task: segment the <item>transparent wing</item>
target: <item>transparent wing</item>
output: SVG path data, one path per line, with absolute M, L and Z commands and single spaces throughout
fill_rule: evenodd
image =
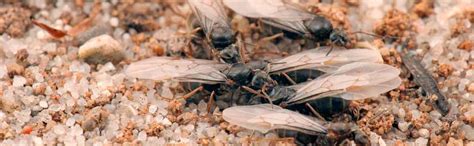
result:
M 201 26 L 206 34 L 210 33 L 213 27 L 218 26 L 222 26 L 226 27 L 230 29 L 230 24 L 229 24 L 227 16 L 222 3 L 220 0 L 188 0 L 188 2 L 193 12 L 194 13 L 201 24 Z
M 310 32 L 305 26 L 303 21 L 311 19 L 316 16 L 290 3 L 283 0 L 223 0 L 224 4 L 231 9 L 237 13 L 244 16 L 252 18 L 261 18 L 264 23 L 268 24 L 281 29 L 302 35 Z
M 394 79 L 384 82 L 375 85 L 369 86 L 364 86 L 348 88 L 346 90 L 343 94 L 340 95 L 340 97 L 348 100 L 357 100 L 362 99 L 366 97 L 369 97 L 378 95 L 382 93 L 384 93 L 396 88 L 400 85 L 402 80 L 399 78 L 394 78 Z
M 223 0 L 223 4 L 234 11 L 235 12 L 241 15 L 246 17 L 257 18 L 261 18 L 265 17 L 264 15 L 259 13 L 253 6 L 253 2 L 249 0 Z
M 399 75 L 400 71 L 396 68 L 389 65 L 365 62 L 357 62 L 348 64 L 341 67 L 333 73 L 329 73 L 307 83 L 303 86 L 300 85 L 291 87 L 294 89 L 298 89 L 296 95 L 286 101 L 290 104 L 297 103 L 302 103 L 307 101 L 329 96 L 334 96 L 339 95 L 343 98 L 349 100 L 354 100 L 377 96 L 382 93 L 389 91 L 399 86 L 401 82 Z
M 303 69 L 315 69 L 319 70 L 323 72 L 334 72 L 340 67 L 347 64 L 354 62 L 367 62 L 382 63 L 383 61 L 379 51 L 370 49 L 353 49 L 333 48 L 332 52 L 328 54 L 327 53 L 330 49 L 330 47 L 322 47 L 320 48 L 312 49 L 295 54 L 274 62 L 270 69 L 270 73 L 279 73 L 293 71 Z
M 313 118 L 305 116 L 299 113 L 288 110 L 275 105 L 267 104 L 258 104 L 260 105 L 240 106 L 236 106 L 228 108 L 223 111 L 223 118 L 228 122 L 248 129 L 255 130 L 265 133 L 271 130 L 276 129 L 283 129 L 294 130 L 310 134 L 324 133 L 328 130 L 323 126 L 323 122 Z
M 221 71 L 228 67 L 228 65 L 215 62 L 210 60 L 192 59 L 177 59 L 169 57 L 153 57 L 147 59 L 132 63 L 125 69 L 125 74 L 128 76 L 141 79 L 161 80 L 165 80 L 174 79 L 183 82 L 197 82 L 202 83 L 213 84 L 225 82 L 226 76 Z
M 283 0 L 223 0 L 223 3 L 228 7 L 237 13 L 244 16 L 254 18 L 266 18 L 279 19 L 287 21 L 301 21 L 313 18 L 315 16 L 302 9 Z
M 277 28 L 291 32 L 301 35 L 304 35 L 310 33 L 306 26 L 304 25 L 304 21 L 289 21 L 282 19 L 275 19 L 269 18 L 266 18 L 262 19 L 262 23 L 263 22 Z

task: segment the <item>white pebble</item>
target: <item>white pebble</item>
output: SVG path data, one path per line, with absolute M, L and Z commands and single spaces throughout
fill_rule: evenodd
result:
M 398 128 L 402 131 L 404 132 L 407 131 L 410 124 L 411 123 L 409 123 L 405 121 L 402 121 L 398 123 Z
M 86 62 L 90 63 L 99 64 L 103 64 L 109 62 L 113 62 L 115 63 L 120 61 L 124 59 L 125 57 L 125 51 L 123 47 L 120 43 L 110 36 L 105 34 L 105 35 L 98 36 L 93 38 L 89 40 L 79 47 L 79 52 L 78 50 L 79 57 L 86 60 Z
M 418 132 L 420 135 L 421 136 L 425 138 L 427 138 L 431 135 L 430 134 L 429 130 L 422 128 L 424 129 L 420 129 Z
M 140 141 L 146 141 L 147 137 L 147 135 L 145 131 L 141 131 L 138 135 L 137 140 Z
M 27 81 L 26 80 L 24 77 L 15 75 L 13 79 L 13 87 L 23 87 L 24 85 L 24 83 L 25 85 Z
M 116 69 L 114 65 L 110 62 L 109 62 L 105 64 L 104 64 L 99 71 L 99 72 L 103 72 L 114 71 Z
M 69 118 L 66 122 L 66 126 L 69 126 L 70 127 L 74 125 L 75 123 L 75 119 L 73 118 Z
M 421 137 L 415 140 L 415 146 L 426 146 L 428 143 L 428 139 L 424 138 L 421 138 Z
M 164 118 L 161 122 L 161 124 L 168 126 L 172 124 L 170 120 L 168 118 Z
M 209 138 L 215 137 L 219 131 L 218 128 L 214 127 L 209 127 L 211 128 L 206 129 L 206 133 Z
M 111 26 L 116 27 L 119 25 L 119 19 L 117 17 L 113 17 L 109 19 L 109 22 Z
M 42 99 L 39 103 L 39 106 L 43 108 L 48 108 L 48 104 L 47 101 L 43 100 Z
M 49 108 L 51 111 L 56 112 L 57 112 L 61 110 L 61 105 L 57 104 L 52 104 Z
M 370 134 L 369 138 L 371 143 L 374 144 L 382 146 L 385 146 L 386 144 L 384 140 L 383 141 L 382 137 L 377 134 L 373 132 L 370 132 Z
M 6 114 L 4 112 L 0 111 L 0 122 L 4 121 L 6 117 Z
M 474 128 L 472 126 L 468 125 L 464 125 L 463 127 L 462 125 L 462 131 L 466 134 L 464 135 L 467 140 L 469 140 L 473 141 L 474 139 Z
M 420 111 L 416 110 L 412 110 L 411 112 L 412 112 L 413 119 L 415 120 L 419 118 L 420 116 L 421 118 L 421 114 Z
M 65 128 L 61 125 L 56 125 L 53 129 L 55 134 L 60 135 L 62 135 L 66 133 L 66 132 Z
M 0 63 L 0 79 L 2 79 L 7 73 L 7 68 L 5 64 L 4 63 Z
M 148 111 L 150 114 L 153 114 L 157 111 L 158 107 L 157 105 L 150 105 Z
M 42 138 L 35 136 L 32 137 L 34 145 L 36 146 L 40 146 L 44 145 Z
M 405 110 L 403 108 L 399 108 L 398 113 L 398 117 L 401 117 L 399 118 L 404 119 L 406 115 Z

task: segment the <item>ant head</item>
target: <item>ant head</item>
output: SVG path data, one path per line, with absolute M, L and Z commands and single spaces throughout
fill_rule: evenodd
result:
M 314 18 L 309 21 L 306 21 L 305 24 L 304 24 L 313 36 L 315 40 L 320 41 L 326 40 L 326 39 L 330 37 L 331 32 L 333 31 L 333 27 L 330 21 L 325 18 L 326 17 L 319 16 L 315 16 Z
M 339 29 L 334 29 L 334 31 L 332 31 L 329 37 L 330 41 L 336 45 L 339 46 L 346 46 L 346 45 L 349 41 L 349 39 L 347 35 L 343 30 Z
M 255 89 L 260 89 L 264 86 L 271 87 L 275 86 L 274 85 L 273 81 L 267 73 L 261 70 L 257 70 L 253 72 L 255 73 L 254 74 L 250 82 L 250 87 L 254 88 Z
M 241 58 L 239 53 L 238 50 L 237 46 L 233 44 L 232 44 L 219 51 L 219 57 L 226 63 L 232 64 L 236 63 L 241 62 L 240 58 Z

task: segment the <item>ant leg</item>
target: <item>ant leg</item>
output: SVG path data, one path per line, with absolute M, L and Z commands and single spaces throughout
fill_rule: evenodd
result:
M 310 110 L 315 116 L 324 121 L 327 121 L 312 107 L 309 103 L 305 103 L 305 105 L 309 110 L 310 108 Z
M 241 60 L 243 63 L 247 63 L 250 59 L 248 57 L 246 53 L 248 52 L 247 47 L 245 41 L 244 43 L 245 38 L 242 33 L 238 33 L 237 35 L 239 39 L 238 38 L 239 48 L 238 46 L 239 50 L 239 53 Z
M 273 105 L 272 101 L 268 95 L 263 95 L 259 92 L 246 86 L 242 86 L 242 88 L 249 92 L 254 94 L 260 97 L 266 98 L 269 102 L 270 103 Z M 264 94 L 266 94 L 265 92 Z
M 283 36 L 283 33 L 280 33 L 270 36 L 262 38 L 258 40 L 256 46 L 254 50 L 260 50 L 261 46 L 261 44 L 268 42 L 275 39 Z
M 331 53 L 333 49 L 333 45 L 331 45 L 330 49 L 327 53 L 326 56 L 327 56 Z
M 234 102 L 234 96 L 235 92 L 232 92 L 231 96 L 230 105 L 231 106 L 233 106 Z M 237 93 L 240 89 L 240 88 L 239 86 L 236 91 Z
M 214 104 L 214 101 L 215 91 L 212 91 L 208 102 L 207 105 L 207 109 L 208 113 L 211 113 L 211 109 L 213 104 Z
M 191 97 L 197 93 L 198 92 L 203 90 L 203 86 L 199 86 L 199 87 L 190 92 L 186 94 L 181 97 L 182 98 L 186 99 Z
M 265 97 L 266 99 L 267 97 L 267 99 L 272 106 L 273 106 L 273 103 L 270 97 L 266 92 L 266 88 L 267 90 L 266 85 L 267 84 L 264 84 L 261 91 Z
M 287 80 L 291 82 L 292 85 L 294 85 L 298 84 L 285 73 L 282 73 L 282 74 Z

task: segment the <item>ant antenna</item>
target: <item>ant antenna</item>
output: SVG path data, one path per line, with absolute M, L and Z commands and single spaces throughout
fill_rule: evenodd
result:
M 356 34 L 358 33 L 367 35 L 375 37 L 378 37 L 384 39 L 384 40 L 388 38 L 391 39 L 397 39 L 400 37 L 392 36 L 384 36 L 376 34 L 366 32 L 362 31 L 354 31 L 356 32 L 352 32 L 348 34 Z

